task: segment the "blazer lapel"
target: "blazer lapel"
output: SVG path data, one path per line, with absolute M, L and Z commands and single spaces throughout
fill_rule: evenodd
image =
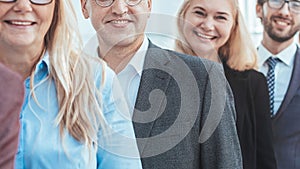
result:
M 300 85 L 300 51 L 298 47 L 295 57 L 294 65 L 294 69 L 292 75 L 291 81 L 289 85 L 289 87 L 282 103 L 277 114 L 279 115 L 277 117 L 285 110 L 294 96 L 296 92 Z
M 234 96 L 238 96 L 234 98 L 247 98 L 246 100 L 240 99 L 235 99 L 235 102 L 238 104 L 235 104 L 237 119 L 236 117 L 237 121 L 236 122 L 239 130 L 237 131 L 239 132 L 243 132 L 244 123 L 245 115 L 246 117 L 245 109 L 244 105 L 239 103 L 242 103 L 246 101 L 248 101 L 254 98 L 247 99 L 251 96 L 248 95 L 249 91 L 245 91 L 245 89 L 249 89 L 248 78 L 246 73 L 242 73 L 234 70 L 228 67 L 229 66 L 225 63 L 223 63 L 224 67 L 225 74 L 226 78 L 229 83 L 232 90 Z M 240 92 L 243 91 L 245 92 Z
M 169 69 L 167 65 L 170 61 L 167 55 L 163 55 L 163 50 L 157 47 L 150 42 L 149 43 L 148 50 L 146 54 L 144 66 L 141 79 L 140 86 L 138 91 L 137 98 L 133 115 L 133 123 L 140 153 L 142 155 L 148 139 L 147 138 L 151 137 L 151 131 L 154 125 L 155 121 L 161 114 L 165 108 L 166 104 L 166 97 L 164 94 L 168 87 L 171 75 L 165 72 L 172 72 L 165 69 Z M 154 90 L 158 88 L 160 90 Z

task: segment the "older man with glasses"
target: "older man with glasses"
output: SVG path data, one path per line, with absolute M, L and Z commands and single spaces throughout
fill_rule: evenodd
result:
M 232 94 L 229 88 L 225 88 L 226 82 L 221 66 L 217 63 L 159 48 L 152 43 L 144 34 L 145 29 L 152 5 L 152 0 L 81 0 L 83 14 L 86 18 L 90 18 L 93 26 L 97 33 L 98 43 L 94 46 L 95 55 L 101 58 L 116 72 L 128 104 L 133 116 L 133 123 L 143 167 L 145 169 L 238 169 L 242 168 L 242 163 L 240 148 L 237 136 L 234 117 L 235 113 Z M 161 26 L 166 25 L 162 22 Z
M 258 17 L 260 18 L 264 28 L 262 41 L 258 48 L 259 58 L 259 70 L 266 75 L 269 89 L 270 102 L 274 142 L 274 148 L 278 169 L 300 169 L 300 128 L 299 124 L 300 118 L 300 50 L 295 42 L 294 38 L 300 27 L 300 0 L 257 0 L 256 12 Z

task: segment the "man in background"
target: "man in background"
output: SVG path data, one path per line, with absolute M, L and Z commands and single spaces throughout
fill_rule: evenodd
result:
M 258 48 L 259 60 L 259 69 L 267 78 L 268 85 L 269 89 L 272 124 L 274 139 L 274 148 L 278 169 L 300 169 L 300 127 L 299 123 L 300 119 L 300 50 L 294 40 L 295 34 L 300 30 L 300 1 L 294 0 L 289 1 L 281 0 L 257 0 L 256 11 L 258 17 L 259 17 L 264 28 L 262 41 Z

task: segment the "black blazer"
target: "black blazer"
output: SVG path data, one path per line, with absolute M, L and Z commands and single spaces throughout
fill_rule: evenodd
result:
M 230 68 L 225 64 L 223 64 L 224 66 L 225 75 L 232 89 L 234 97 L 237 116 L 237 129 L 241 147 L 243 159 L 243 163 L 244 169 L 276 169 L 276 162 L 273 148 L 272 133 L 270 113 L 269 98 L 266 80 L 263 74 L 253 70 L 240 71 L 236 71 Z

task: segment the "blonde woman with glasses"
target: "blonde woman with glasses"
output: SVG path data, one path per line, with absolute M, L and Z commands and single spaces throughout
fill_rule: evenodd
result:
M 113 100 L 111 93 L 113 72 L 106 65 L 97 60 L 82 55 L 78 35 L 76 17 L 70 0 L 0 0 L 0 61 L 21 75 L 24 81 L 25 91 L 24 103 L 20 113 L 20 138 L 15 163 L 15 168 L 31 168 L 90 169 L 103 168 L 107 169 L 118 168 L 142 168 L 138 156 L 132 124 L 126 113 L 121 114 L 117 111 L 117 104 Z M 126 109 L 118 109 L 124 111 Z

